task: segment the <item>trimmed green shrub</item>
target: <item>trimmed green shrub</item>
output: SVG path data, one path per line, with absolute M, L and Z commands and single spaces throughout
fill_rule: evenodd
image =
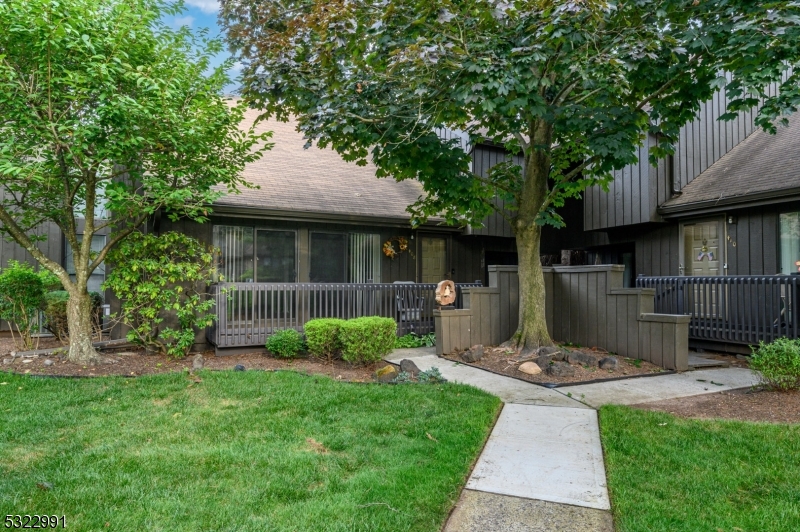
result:
M 310 354 L 316 357 L 324 358 L 330 361 L 341 351 L 342 346 L 339 337 L 339 333 L 341 326 L 346 320 L 334 318 L 323 318 L 319 319 L 313 319 L 306 323 L 304 327 L 307 347 Z
M 342 345 L 342 358 L 348 362 L 361 363 L 368 363 L 378 361 L 392 350 L 395 344 L 397 323 L 392 319 L 379 317 L 364 317 L 345 321 L 341 324 L 339 337 Z
M 760 372 L 763 384 L 769 388 L 784 391 L 800 389 L 800 340 L 791 340 L 787 338 L 781 338 L 767 344 L 762 341 L 757 349 L 754 349 L 750 362 L 750 368 Z
M 299 332 L 293 329 L 286 329 L 277 331 L 267 339 L 265 346 L 268 351 L 282 358 L 292 358 L 296 357 L 303 347 L 303 339 Z
M 9 322 L 9 326 L 15 345 L 20 349 L 32 349 L 37 342 L 33 335 L 38 332 L 38 312 L 44 305 L 44 283 L 40 274 L 34 271 L 33 266 L 12 260 L 0 273 L 0 318 Z

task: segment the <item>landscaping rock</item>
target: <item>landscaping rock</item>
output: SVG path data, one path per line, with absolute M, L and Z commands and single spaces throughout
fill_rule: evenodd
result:
M 534 362 L 542 369 L 544 369 L 550 365 L 556 362 L 552 357 L 548 356 L 541 356 L 532 361 Z
M 56 363 L 54 361 L 50 359 L 47 359 L 43 362 L 44 366 L 52 366 Z
M 481 345 L 476 345 L 471 348 L 465 352 L 461 354 L 461 358 L 466 362 L 470 363 L 474 363 L 480 361 L 483 356 L 484 352 L 484 347 Z
M 33 359 L 31 358 L 26 358 L 22 360 L 23 365 L 24 364 L 31 363 L 33 362 Z
M 599 361 L 599 368 L 605 370 L 614 370 L 618 369 L 618 365 L 619 365 L 618 361 L 616 357 L 605 357 Z
M 542 347 L 538 349 L 538 355 L 541 356 L 554 355 L 561 352 L 560 348 L 553 346 L 545 346 L 547 347 Z
M 557 362 L 550 365 L 545 369 L 545 374 L 555 377 L 572 377 L 575 373 L 575 369 L 569 365 L 562 362 Z
M 192 367 L 194 371 L 198 370 L 203 369 L 204 365 L 204 358 L 202 354 L 198 354 L 193 357 Z
M 383 383 L 387 383 L 393 381 L 397 377 L 398 373 L 397 369 L 393 365 L 388 365 L 380 368 L 376 371 L 375 376 L 377 381 Z
M 570 364 L 574 364 L 592 366 L 597 366 L 598 364 L 597 359 L 594 357 L 585 353 L 578 351 L 573 351 L 568 355 L 567 360 Z
M 415 377 L 419 374 L 420 370 L 416 364 L 411 360 L 407 359 L 403 359 L 400 363 L 400 370 L 409 374 Z
M 535 375 L 541 373 L 542 371 L 541 367 L 534 362 L 525 362 L 518 367 L 518 370 L 524 373 L 531 375 Z
M 240 364 L 236 364 L 234 368 L 234 371 L 245 371 L 245 366 Z

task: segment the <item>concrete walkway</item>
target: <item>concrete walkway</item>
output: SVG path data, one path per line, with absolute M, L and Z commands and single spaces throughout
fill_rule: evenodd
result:
M 737 368 L 710 369 L 684 373 L 573 386 L 551 389 L 492 373 L 437 357 L 433 348 L 395 350 L 386 360 L 396 363 L 405 358 L 412 359 L 422 371 L 436 366 L 447 380 L 473 385 L 499 397 L 506 403 L 453 513 L 445 526 L 444 532 L 537 532 L 542 531 L 577 532 L 613 532 L 596 408 L 605 404 L 631 404 L 704 394 L 751 386 L 757 381 L 751 371 Z

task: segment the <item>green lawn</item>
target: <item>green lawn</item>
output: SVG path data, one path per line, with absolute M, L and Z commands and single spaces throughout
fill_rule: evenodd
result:
M 350 384 L 288 372 L 203 372 L 201 383 L 193 383 L 184 373 L 135 378 L 51 379 L 0 374 L 0 514 L 64 514 L 71 530 L 160 531 L 437 531 L 441 527 L 483 444 L 500 406 L 499 399 L 463 385 L 397 385 Z M 51 490 L 36 488 L 42 481 L 54 484 Z
M 728 421 L 685 420 L 664 413 L 640 411 L 624 407 L 603 407 L 599 414 L 610 494 L 618 532 L 692 532 L 696 531 L 723 532 L 786 532 L 800 530 L 800 425 L 775 425 Z

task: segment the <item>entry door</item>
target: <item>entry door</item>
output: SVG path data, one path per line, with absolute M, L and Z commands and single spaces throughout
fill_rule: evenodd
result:
M 422 267 L 421 276 L 421 283 L 437 283 L 447 278 L 446 243 L 446 238 L 430 237 L 421 237 L 421 244 Z
M 724 241 L 721 221 L 709 221 L 683 225 L 683 251 L 681 261 L 683 267 L 682 276 L 717 276 L 724 275 L 722 249 L 719 244 Z M 687 308 L 693 309 L 692 315 L 696 317 L 718 318 L 726 314 L 728 291 L 713 284 L 694 283 L 686 295 L 691 299 Z
M 723 263 L 722 250 L 719 245 L 722 240 L 722 225 L 720 221 L 710 221 L 683 225 L 683 232 L 684 243 L 683 250 L 682 275 L 691 276 L 716 276 L 723 275 L 724 271 L 721 267 Z

